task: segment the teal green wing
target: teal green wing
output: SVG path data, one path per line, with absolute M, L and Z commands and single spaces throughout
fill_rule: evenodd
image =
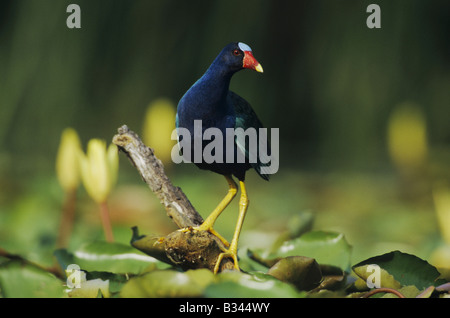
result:
M 270 165 L 266 161 L 262 162 L 261 151 L 262 149 L 262 154 L 270 154 L 270 144 L 268 138 L 266 129 L 261 129 L 264 127 L 249 103 L 244 99 L 238 95 L 230 91 L 228 97 L 230 102 L 234 106 L 235 116 L 235 142 L 237 146 L 245 155 L 250 161 L 251 165 L 263 179 L 268 180 L 270 175 L 262 173 L 261 168 Z M 256 141 L 251 142 L 253 132 L 256 136 Z M 260 148 L 265 146 L 265 150 Z

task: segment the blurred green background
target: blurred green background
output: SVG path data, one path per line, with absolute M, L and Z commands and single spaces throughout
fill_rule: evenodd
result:
M 248 71 L 239 72 L 233 79 L 231 88 L 250 102 L 266 126 L 280 129 L 280 169 L 268 184 L 249 172 L 247 187 L 251 202 L 240 246 L 265 247 L 294 221 L 312 214 L 315 229 L 343 232 L 352 247 L 355 262 L 375 254 L 397 249 L 427 258 L 443 243 L 442 234 L 450 225 L 438 221 L 433 190 L 437 185 L 450 182 L 450 4 L 448 0 L 306 1 L 266 0 L 230 1 L 108 0 L 82 1 L 4 0 L 0 7 L 0 247 L 39 262 L 50 263 L 56 240 L 64 196 L 55 175 L 55 161 L 62 130 L 69 126 L 77 130 L 84 148 L 90 138 L 100 138 L 109 142 L 123 123 L 140 134 L 145 131 L 145 117 L 149 104 L 164 97 L 175 105 L 184 92 L 200 77 L 224 45 L 232 41 L 242 41 L 251 46 L 255 56 L 265 69 L 263 75 Z M 124 156 L 120 155 L 119 181 L 109 199 L 116 240 L 127 243 L 131 236 L 130 226 L 138 225 L 143 233 L 165 234 L 174 228 L 163 209 Z M 222 177 L 189 165 L 175 166 L 166 163 L 168 176 L 181 188 L 205 218 L 226 193 L 227 187 Z M 97 208 L 79 187 L 76 220 L 70 246 L 75 248 L 84 242 L 103 238 Z M 237 215 L 237 201 L 233 203 L 218 221 L 217 230 L 227 237 L 231 237 Z M 368 29 L 366 8 L 372 2 L 381 6 L 381 29 Z M 81 9 L 81 29 L 66 28 L 67 5 L 77 3 Z

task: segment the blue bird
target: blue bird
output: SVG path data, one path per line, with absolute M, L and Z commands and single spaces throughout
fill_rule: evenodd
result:
M 221 51 L 201 78 L 195 82 L 183 96 L 178 103 L 176 119 L 176 125 L 178 133 L 178 141 L 182 155 L 189 161 L 195 163 L 200 169 L 209 170 L 225 176 L 229 186 L 228 193 L 216 208 L 201 225 L 193 229 L 200 231 L 207 231 L 215 235 L 223 242 L 224 246 L 215 264 L 214 273 L 218 273 L 222 259 L 230 256 L 233 260 L 235 269 L 239 270 L 237 254 L 238 240 L 249 203 L 245 183 L 245 175 L 247 170 L 254 168 L 263 179 L 268 180 L 268 174 L 264 174 L 262 169 L 264 165 L 256 155 L 256 160 L 251 160 L 251 153 L 258 153 L 258 145 L 253 149 L 244 137 L 239 139 L 238 128 L 242 128 L 241 132 L 253 127 L 258 137 L 263 126 L 249 103 L 237 94 L 229 90 L 230 80 L 235 73 L 243 69 L 250 69 L 262 73 L 263 69 L 260 63 L 254 58 L 251 48 L 242 42 L 234 42 L 229 44 Z M 237 223 L 231 243 L 227 242 L 222 236 L 213 229 L 215 221 L 236 195 L 238 188 L 233 176 L 237 178 L 239 182 L 241 193 L 239 204 L 239 214 Z M 222 141 L 222 147 L 216 147 L 214 153 L 215 160 L 206 160 L 206 158 L 196 156 L 196 150 L 201 153 L 216 140 L 212 138 L 204 138 L 204 132 L 211 128 L 218 129 L 224 137 Z M 232 144 L 224 141 L 230 128 L 235 132 Z M 190 140 L 184 140 L 185 135 L 180 134 L 181 127 L 189 131 Z M 193 152 L 185 153 L 183 145 L 189 145 Z M 201 123 L 201 130 L 196 130 L 195 122 Z

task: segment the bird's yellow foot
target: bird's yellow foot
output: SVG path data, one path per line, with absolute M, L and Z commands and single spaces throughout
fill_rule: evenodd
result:
M 218 238 L 226 248 L 227 247 L 231 244 L 227 241 L 227 240 L 211 227 L 207 227 L 202 225 L 194 227 L 188 227 L 178 230 L 184 233 L 189 232 L 196 232 L 205 231 L 210 233 Z
M 233 259 L 234 265 L 234 269 L 238 271 L 240 270 L 238 263 L 237 253 L 238 252 L 231 248 L 220 254 L 219 255 L 214 268 L 214 274 L 217 274 L 219 271 L 222 260 L 227 257 L 231 257 Z

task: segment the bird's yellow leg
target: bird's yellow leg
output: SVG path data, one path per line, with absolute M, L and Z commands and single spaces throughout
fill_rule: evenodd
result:
M 237 255 L 237 250 L 238 242 L 240 234 L 245 217 L 248 208 L 249 202 L 244 182 L 240 180 L 241 195 L 239 203 L 239 214 L 238 219 L 233 237 L 230 245 L 228 249 L 219 255 L 214 269 L 214 273 L 219 272 L 220 264 L 224 257 L 231 257 L 233 260 L 235 269 L 239 270 Z
M 218 233 L 213 229 L 214 224 L 216 220 L 222 212 L 225 209 L 235 196 L 237 192 L 237 186 L 235 182 L 231 176 L 225 176 L 229 186 L 229 189 L 227 194 L 224 198 L 209 216 L 204 221 L 200 226 L 192 228 L 193 230 L 202 231 L 207 231 L 219 238 L 225 246 L 229 246 L 229 244 L 225 238 L 224 238 Z M 183 231 L 186 230 L 187 232 L 187 229 L 182 229 Z

